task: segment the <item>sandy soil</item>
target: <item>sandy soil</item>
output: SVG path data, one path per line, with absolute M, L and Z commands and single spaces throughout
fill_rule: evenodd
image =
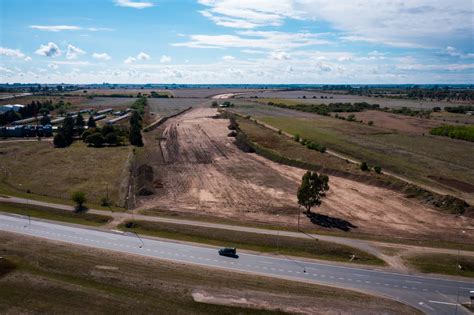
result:
M 241 152 L 233 143 L 233 138 L 228 137 L 228 120 L 210 118 L 217 112 L 213 108 L 196 108 L 168 122 L 165 126 L 161 143 L 162 154 L 157 153 L 147 159 L 155 168 L 155 177 L 160 184 L 155 195 L 146 197 L 139 197 L 137 206 L 141 209 L 152 209 L 169 210 L 212 215 L 250 221 L 294 223 L 297 211 L 296 192 L 304 170 L 274 163 L 254 154 Z M 333 218 L 345 220 L 358 228 L 351 229 L 356 232 L 389 235 L 430 235 L 444 237 L 458 234 L 460 228 L 474 228 L 474 220 L 463 217 L 456 217 L 438 212 L 424 205 L 405 198 L 400 194 L 387 189 L 372 186 L 345 179 L 332 176 L 330 180 L 330 189 L 321 207 L 318 211 Z M 302 221 L 307 228 L 314 225 L 305 217 Z

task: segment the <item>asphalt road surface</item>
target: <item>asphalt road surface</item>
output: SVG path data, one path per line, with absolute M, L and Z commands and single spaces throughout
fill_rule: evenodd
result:
M 474 283 L 443 278 L 393 273 L 384 271 L 334 265 L 327 263 L 319 263 L 296 260 L 284 256 L 274 257 L 241 253 L 238 259 L 219 256 L 216 248 L 196 246 L 156 240 L 146 239 L 130 233 L 116 233 L 32 220 L 20 216 L 0 215 L 0 230 L 79 245 L 180 262 L 258 274 L 269 276 L 357 290 L 389 297 L 411 305 L 429 314 L 470 314 L 467 310 L 457 303 L 465 303 L 469 301 L 469 291 L 474 289 Z

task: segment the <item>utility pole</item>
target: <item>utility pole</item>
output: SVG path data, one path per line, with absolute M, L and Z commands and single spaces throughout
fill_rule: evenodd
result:
M 143 241 L 136 232 L 133 232 L 140 241 L 141 243 L 142 244 L 138 247 L 141 248 L 145 245 Z

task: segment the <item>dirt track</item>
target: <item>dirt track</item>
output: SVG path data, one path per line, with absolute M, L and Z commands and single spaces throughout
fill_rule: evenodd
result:
M 217 110 L 210 108 L 196 108 L 170 121 L 164 125 L 163 139 L 160 143 L 161 155 L 156 149 L 154 156 L 149 155 L 148 162 L 153 166 L 160 185 L 154 196 L 139 197 L 137 206 L 141 209 L 156 209 L 195 213 L 234 218 L 238 220 L 273 222 L 277 221 L 294 224 L 297 211 L 296 192 L 303 170 L 274 163 L 254 154 L 244 153 L 233 144 L 234 139 L 228 137 L 228 120 L 212 118 Z M 330 189 L 319 212 L 332 217 L 329 221 L 330 225 L 338 225 L 357 226 L 352 231 L 390 235 L 412 235 L 419 234 L 437 236 L 444 238 L 459 235 L 459 229 L 474 229 L 474 220 L 441 213 L 392 191 L 332 176 L 330 180 Z M 314 226 L 305 218 L 302 222 L 307 227 Z

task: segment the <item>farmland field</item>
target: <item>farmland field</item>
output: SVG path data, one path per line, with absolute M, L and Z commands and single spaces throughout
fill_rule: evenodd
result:
M 385 128 L 374 120 L 374 126 L 370 126 L 356 122 L 345 121 L 329 117 L 300 112 L 263 105 L 248 104 L 236 102 L 234 110 L 246 115 L 251 115 L 266 123 L 291 134 L 298 134 L 302 137 L 324 145 L 328 148 L 374 165 L 381 165 L 383 169 L 389 170 L 417 182 L 438 187 L 472 202 L 474 198 L 470 189 L 459 189 L 464 187 L 462 183 L 474 186 L 474 144 L 464 141 L 432 136 L 427 133 L 413 134 Z M 401 116 L 399 120 L 407 122 L 409 118 Z M 461 183 L 457 184 L 453 181 L 449 186 L 449 180 L 454 180 Z M 428 119 L 429 124 L 433 123 Z M 438 170 L 433 173 L 433 169 Z
M 253 98 L 258 97 L 258 101 L 263 103 L 272 102 L 277 103 L 281 102 L 283 103 L 287 100 L 298 103 L 317 104 L 326 104 L 339 102 L 344 103 L 366 102 L 370 104 L 378 104 L 382 107 L 407 107 L 417 109 L 429 109 L 436 107 L 455 106 L 455 104 L 445 101 L 424 101 L 405 99 L 404 100 L 387 98 L 350 95 L 331 93 L 327 93 L 316 91 L 290 91 L 266 90 L 265 91 L 251 92 L 236 96 L 236 98 Z
M 172 98 L 168 99 L 162 98 L 156 98 L 152 99 L 148 99 L 148 104 L 150 112 L 163 117 L 172 115 L 185 109 L 191 107 L 195 107 L 210 106 L 210 100 L 201 100 L 190 98 Z
M 29 198 L 35 199 L 35 195 L 53 197 L 69 201 L 73 192 L 79 190 L 85 192 L 89 202 L 93 204 L 100 204 L 101 199 L 107 195 L 107 184 L 109 197 L 113 204 L 123 206 L 127 184 L 128 160 L 131 149 L 130 147 L 116 147 L 90 148 L 80 141 L 75 142 L 70 147 L 61 149 L 54 148 L 51 141 L 34 142 L 7 142 L 1 143 L 0 152 L 0 193 L 14 195 L 30 191 Z

